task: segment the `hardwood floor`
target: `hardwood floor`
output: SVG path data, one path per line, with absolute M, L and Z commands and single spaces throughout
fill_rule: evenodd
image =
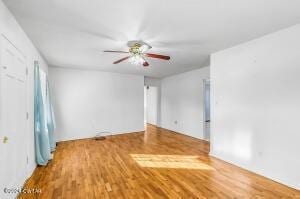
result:
M 132 198 L 136 199 L 143 198 L 300 198 L 300 192 L 227 163 L 208 156 L 209 145 L 207 142 L 148 125 L 146 132 L 135 133 L 113 136 L 101 141 L 91 139 L 63 142 L 59 143 L 53 159 L 46 167 L 38 167 L 30 179 L 26 182 L 25 188 L 40 188 L 42 192 L 38 194 L 23 194 L 18 198 L 53 198 L 57 199 L 62 198 L 72 199 L 79 198 L 85 199 L 102 198 Z

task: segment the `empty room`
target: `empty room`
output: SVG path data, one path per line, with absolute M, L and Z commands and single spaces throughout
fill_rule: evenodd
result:
M 274 199 L 279 198 L 300 198 L 300 0 L 235 0 L 219 1 L 215 0 L 161 1 L 133 0 L 129 1 L 75 0 L 0 0 L 0 199 L 109 199 L 130 198 L 135 199 L 184 198 L 222 199 L 229 198 L 243 199 L 258 198 Z

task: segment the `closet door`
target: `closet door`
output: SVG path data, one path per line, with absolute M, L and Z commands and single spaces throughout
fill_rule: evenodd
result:
M 5 194 L 3 190 L 6 188 L 18 188 L 21 186 L 25 179 L 27 163 L 27 146 L 26 144 L 28 139 L 26 137 L 27 133 L 27 113 L 26 78 L 27 80 L 25 59 L 22 55 L 9 41 L 2 37 L 1 62 L 1 91 L 0 95 L 1 101 L 0 106 L 1 117 L 0 142 L 0 160 L 1 164 L 0 175 L 1 176 L 0 181 L 0 198 L 12 198 L 13 194 Z

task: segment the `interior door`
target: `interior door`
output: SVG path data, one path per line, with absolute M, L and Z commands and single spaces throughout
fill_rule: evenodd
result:
M 26 145 L 27 141 L 26 137 L 27 127 L 27 109 L 26 82 L 27 80 L 25 58 L 6 38 L 2 38 L 1 63 L 1 96 L 0 94 L 1 102 L 1 109 L 0 110 L 1 114 L 0 145 L 0 160 L 1 164 L 0 175 L 0 198 L 12 198 L 11 194 L 4 193 L 4 188 L 12 189 L 21 187 L 25 179 L 27 164 L 27 147 Z
M 147 123 L 154 125 L 157 125 L 157 121 L 158 107 L 158 89 L 157 87 L 149 86 L 147 88 L 147 100 L 146 98 L 147 104 Z

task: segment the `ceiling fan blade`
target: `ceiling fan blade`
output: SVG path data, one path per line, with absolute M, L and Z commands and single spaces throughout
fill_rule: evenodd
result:
M 149 64 L 146 60 L 143 64 L 144 68 L 145 67 L 149 66 Z
M 146 53 L 144 54 L 148 57 L 161 59 L 166 60 L 170 60 L 170 56 L 160 55 L 158 54 Z
M 140 58 L 144 61 L 142 65 L 145 67 L 148 67 L 149 65 L 149 63 L 144 59 L 146 58 L 142 57 Z
M 109 50 L 105 50 L 102 52 L 106 52 L 119 53 L 128 53 L 130 52 L 122 51 L 115 51 Z
M 123 61 L 128 59 L 129 57 L 130 59 L 130 56 L 126 56 L 128 57 L 125 57 L 121 59 L 114 62 L 113 63 L 113 64 L 117 64 Z

